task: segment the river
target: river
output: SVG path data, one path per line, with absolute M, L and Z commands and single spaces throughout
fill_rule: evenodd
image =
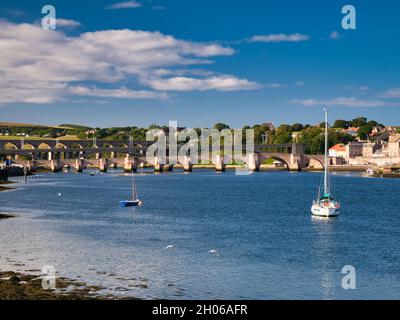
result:
M 400 180 L 367 178 L 358 174 L 338 173 L 331 176 L 334 196 L 341 202 L 341 216 L 329 219 L 315 219 L 310 216 L 310 207 L 321 181 L 321 173 L 261 172 L 249 176 L 235 175 L 233 171 L 219 173 L 209 170 L 196 170 L 192 173 L 175 172 L 162 174 L 142 173 L 135 174 L 139 194 L 144 203 L 142 207 L 120 208 L 117 202 L 130 196 L 131 177 L 115 169 L 107 173 L 90 176 L 88 171 L 80 174 L 70 173 L 45 173 L 27 182 L 14 185 L 19 189 L 0 193 L 0 213 L 12 213 L 18 217 L 0 221 L 0 269 L 26 272 L 42 269 L 46 264 L 54 266 L 58 274 L 102 286 L 102 292 L 148 299 L 162 298 L 171 299 L 400 299 L 400 227 L 399 194 Z M 344 265 L 353 265 L 356 271 L 356 289 L 343 290 L 341 283 L 344 276 L 341 272 Z M 214 248 L 218 253 L 209 253 Z

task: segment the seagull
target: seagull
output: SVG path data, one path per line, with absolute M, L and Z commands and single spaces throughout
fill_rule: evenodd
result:
M 174 248 L 174 245 L 171 244 L 166 246 L 165 250 L 172 249 Z
M 212 249 L 207 252 L 210 254 L 216 254 L 214 255 L 219 256 L 219 251 L 216 249 Z
M 58 193 L 59 198 L 61 195 L 61 193 Z

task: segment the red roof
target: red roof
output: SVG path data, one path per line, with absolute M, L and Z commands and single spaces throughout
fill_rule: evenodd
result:
M 346 151 L 346 148 L 344 144 L 338 143 L 340 144 L 337 144 L 331 147 L 329 150 L 344 151 Z

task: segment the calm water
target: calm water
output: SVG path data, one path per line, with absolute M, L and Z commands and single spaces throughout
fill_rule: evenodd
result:
M 342 201 L 342 216 L 329 220 L 311 219 L 310 206 L 321 178 L 320 173 L 297 173 L 281 172 L 257 173 L 250 176 L 235 176 L 233 172 L 195 171 L 191 175 L 178 172 L 163 174 L 136 174 L 136 182 L 145 206 L 138 208 L 119 208 L 117 202 L 130 194 L 130 178 L 116 171 L 92 177 L 88 174 L 43 174 L 40 178 L 21 185 L 19 190 L 0 193 L 0 212 L 19 214 L 18 218 L 0 221 L 0 267 L 4 269 L 27 270 L 40 269 L 45 265 L 54 265 L 61 275 L 84 280 L 91 284 L 101 285 L 115 294 L 148 298 L 192 299 L 341 299 L 400 298 L 400 244 L 399 180 L 365 178 L 354 174 L 337 174 L 332 176 L 335 196 Z M 341 286 L 341 267 L 351 264 L 357 269 L 357 290 L 343 290 Z M 219 249 L 219 256 L 207 253 L 211 249 Z M 166 250 L 166 245 L 174 245 L 174 249 Z

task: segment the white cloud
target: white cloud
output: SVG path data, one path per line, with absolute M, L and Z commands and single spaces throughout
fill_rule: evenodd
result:
M 57 26 L 72 28 L 76 28 L 81 26 L 81 23 L 77 21 L 69 19 L 56 18 L 56 26 L 59 27 Z
M 109 5 L 104 8 L 107 9 L 112 10 L 117 9 L 122 9 L 137 8 L 142 6 L 142 4 L 136 1 L 123 1 L 125 2 L 120 2 L 112 4 Z
M 147 84 L 151 87 L 156 90 L 169 91 L 190 91 L 195 90 L 199 91 L 212 90 L 226 91 L 245 90 L 256 89 L 260 86 L 257 83 L 249 81 L 245 79 L 241 79 L 231 76 L 226 75 L 224 76 L 214 76 L 206 78 L 198 78 L 182 77 L 162 78 L 146 80 Z
M 166 10 L 166 7 L 164 6 L 156 5 L 151 8 L 154 10 Z
M 252 42 L 294 42 L 307 41 L 311 38 L 307 35 L 301 34 L 300 33 L 290 34 L 286 34 L 281 33 L 281 34 L 260 35 L 255 35 L 249 40 Z
M 330 37 L 329 38 L 333 40 L 337 40 L 341 38 L 341 36 L 337 31 L 333 31 L 330 33 Z
M 287 85 L 279 83 L 270 83 L 266 85 L 265 86 L 265 87 L 270 88 L 283 88 L 287 87 Z
M 18 10 L 13 9 L 12 9 L 5 10 L 6 13 L 12 16 L 16 17 L 20 17 L 25 16 L 25 12 Z
M 83 96 L 107 97 L 114 98 L 137 99 L 167 99 L 167 94 L 160 92 L 162 93 L 152 91 L 144 90 L 130 90 L 126 88 L 112 89 L 106 89 L 92 88 L 80 86 L 69 87 L 69 92 L 74 95 Z
M 301 81 L 299 81 L 295 83 L 296 86 L 301 87 L 305 85 L 305 82 Z
M 358 87 L 358 90 L 362 92 L 366 92 L 370 90 L 369 89 L 367 86 L 362 86 Z
M 185 76 L 186 86 L 192 90 L 209 90 L 213 89 L 226 91 L 252 88 L 257 86 L 253 82 L 227 75 L 223 75 L 213 78 L 213 74 L 201 69 L 192 68 L 197 65 L 205 65 L 211 63 L 210 58 L 218 56 L 229 56 L 235 53 L 233 49 L 214 44 L 186 41 L 156 32 L 137 31 L 128 29 L 118 30 L 108 30 L 84 33 L 73 37 L 58 31 L 45 31 L 39 25 L 25 24 L 17 24 L 0 20 L 0 104 L 15 102 L 44 103 L 56 102 L 67 97 L 74 91 L 83 95 L 91 95 L 137 98 L 164 98 L 165 94 L 155 92 L 147 89 L 160 90 L 164 85 L 167 91 L 177 80 L 174 73 L 180 71 L 191 76 Z M 116 89 L 95 89 L 100 84 L 107 84 Z M 121 83 L 132 90 L 124 88 L 118 89 Z M 75 91 L 80 87 L 87 90 Z M 171 79 L 162 79 L 168 75 Z
M 352 97 L 348 98 L 342 97 L 331 99 L 323 99 L 300 99 L 292 100 L 291 103 L 304 105 L 305 106 L 336 106 L 357 107 L 381 107 L 391 105 L 384 101 L 376 100 L 369 100 L 359 99 Z
M 381 96 L 387 98 L 400 98 L 400 88 L 391 88 L 393 89 L 389 89 L 384 92 L 383 93 Z

